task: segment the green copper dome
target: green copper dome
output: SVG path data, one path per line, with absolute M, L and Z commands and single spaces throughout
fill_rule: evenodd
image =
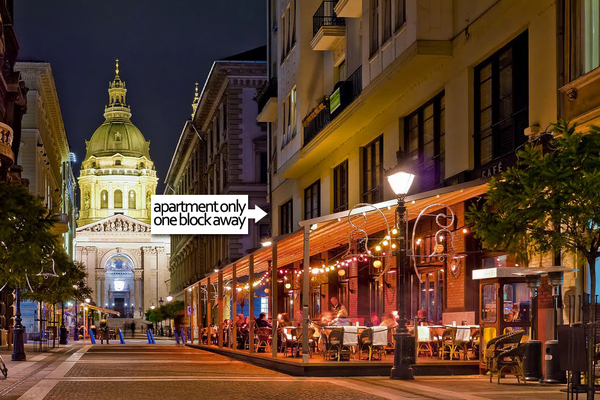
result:
M 91 138 L 86 144 L 87 149 L 86 160 L 92 156 L 99 157 L 104 157 L 119 154 L 129 157 L 140 157 L 144 156 L 150 159 L 149 152 L 149 142 L 147 142 L 139 129 L 130 121 L 131 113 L 129 108 L 126 103 L 126 91 L 125 82 L 120 79 L 119 72 L 118 60 L 117 59 L 115 79 L 109 83 L 109 105 L 105 107 L 104 117 L 105 121 L 94 133 Z
M 118 153 L 124 156 L 137 157 L 145 156 L 149 159 L 149 142 L 147 142 L 139 129 L 130 120 L 115 120 L 107 119 L 95 132 L 92 137 L 87 143 L 87 150 L 86 159 L 92 156 L 100 157 L 107 156 L 111 156 Z

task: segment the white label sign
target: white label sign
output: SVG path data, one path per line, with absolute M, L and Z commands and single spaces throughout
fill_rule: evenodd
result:
M 181 234 L 200 235 L 229 234 L 235 235 L 248 234 L 248 221 L 251 217 L 257 222 L 268 214 L 257 206 L 253 209 L 249 209 L 248 200 L 248 195 L 152 195 L 151 200 L 151 234 L 168 235 Z

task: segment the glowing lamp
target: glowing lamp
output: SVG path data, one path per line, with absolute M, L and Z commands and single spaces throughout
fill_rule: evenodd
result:
M 414 180 L 415 175 L 411 173 L 401 169 L 391 170 L 387 177 L 388 181 L 392 189 L 397 196 L 403 196 L 407 194 Z

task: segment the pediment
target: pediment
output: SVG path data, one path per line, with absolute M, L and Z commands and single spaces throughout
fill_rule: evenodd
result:
M 127 216 L 119 214 L 117 214 L 92 223 L 88 224 L 77 229 L 77 232 L 92 232 L 96 233 L 108 232 L 113 233 L 117 232 L 134 233 L 151 233 L 151 226 L 148 224 Z

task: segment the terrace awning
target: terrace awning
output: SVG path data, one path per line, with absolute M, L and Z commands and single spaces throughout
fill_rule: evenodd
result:
M 397 200 L 394 199 L 372 205 L 327 215 L 312 219 L 302 221 L 298 224 L 303 228 L 316 226 L 310 233 L 310 247 L 309 252 L 311 256 L 348 243 L 348 232 L 353 229 L 348 222 L 348 217 L 363 214 L 367 216 L 365 224 L 362 228 L 370 235 L 384 230 L 386 225 L 378 210 L 382 213 L 391 228 L 394 224 L 394 216 Z M 408 196 L 406 200 L 406 206 L 409 217 L 416 217 L 421 210 L 431 205 L 440 204 L 453 205 L 484 194 L 488 190 L 487 179 L 478 180 Z M 304 255 L 304 229 L 272 239 L 272 246 L 277 245 L 277 265 L 282 266 L 302 260 Z M 248 268 L 250 257 L 254 258 L 254 276 L 268 271 L 268 261 L 272 259 L 272 247 L 265 247 L 257 250 L 228 265 L 222 269 L 224 279 L 231 279 L 234 264 L 236 268 L 236 274 L 238 278 L 248 274 Z M 189 286 L 205 285 L 209 279 L 213 282 L 217 281 L 218 272 L 215 272 Z

